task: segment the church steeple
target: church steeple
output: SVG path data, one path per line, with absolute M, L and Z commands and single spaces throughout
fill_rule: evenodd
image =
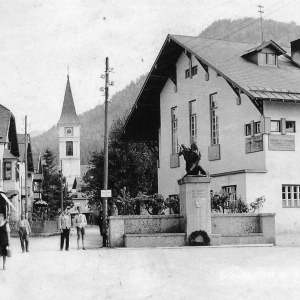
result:
M 69 74 L 67 77 L 67 82 L 64 99 L 63 106 L 60 118 L 57 125 L 59 126 L 70 125 L 80 125 L 80 122 L 78 117 L 76 111 L 73 99 L 70 83 L 69 78 Z
M 68 190 L 71 190 L 74 182 L 75 178 L 81 176 L 80 169 L 80 131 L 81 125 L 78 117 L 76 113 L 75 107 L 72 95 L 70 83 L 68 74 L 63 105 L 61 115 L 57 125 L 58 127 L 59 149 L 59 160 L 61 164 L 63 177 L 65 177 L 68 185 Z

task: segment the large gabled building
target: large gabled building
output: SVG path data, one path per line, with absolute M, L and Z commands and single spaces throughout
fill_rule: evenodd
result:
M 151 70 L 126 122 L 121 139 L 146 143 L 158 159 L 158 170 L 159 192 L 166 197 L 180 192 L 176 181 L 185 174 L 185 164 L 183 158 L 179 158 L 179 144 L 189 145 L 195 141 L 202 155 L 201 165 L 212 177 L 211 188 L 212 192 L 224 190 L 230 193 L 232 202 L 240 197 L 250 202 L 261 196 L 266 196 L 266 202 L 259 212 L 276 212 L 277 233 L 300 231 L 300 176 L 299 172 L 300 156 L 300 136 L 298 128 L 300 121 L 300 40 L 291 42 L 291 48 L 282 48 L 272 40 L 258 45 L 228 41 L 207 39 L 196 37 L 169 35 L 166 40 Z

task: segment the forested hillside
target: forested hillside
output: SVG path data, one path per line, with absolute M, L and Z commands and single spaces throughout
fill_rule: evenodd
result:
M 207 38 L 223 39 L 242 42 L 261 43 L 261 37 L 260 20 L 251 18 L 243 18 L 245 19 L 231 20 L 227 19 L 219 20 L 214 22 L 199 34 L 201 36 Z M 82 125 L 81 134 L 81 164 L 87 164 L 90 158 L 90 152 L 102 149 L 104 132 L 104 105 L 99 105 L 79 116 Z M 113 96 L 109 105 L 109 127 L 114 119 L 121 117 L 130 110 L 145 80 L 146 74 L 135 81 L 133 81 L 124 89 Z M 290 47 L 290 42 L 300 37 L 300 27 L 295 23 L 284 23 L 271 20 L 263 20 L 264 36 L 264 40 L 272 39 L 283 47 Z M 57 127 L 53 126 L 51 129 L 43 134 L 31 139 L 34 156 L 37 157 L 38 153 L 48 146 L 53 149 L 55 153 L 58 153 L 58 136 Z
M 200 34 L 199 36 L 207 38 L 223 39 L 232 41 L 245 42 L 256 43 L 260 43 L 262 39 L 261 34 L 261 27 L 259 19 L 249 18 L 242 18 L 244 19 L 232 20 L 227 19 L 219 20 L 214 22 L 204 30 Z M 296 39 L 300 38 L 300 26 L 294 22 L 288 23 L 279 22 L 272 20 L 268 19 L 263 21 L 263 26 L 264 40 L 273 40 L 280 45 L 284 47 L 290 47 L 290 42 Z

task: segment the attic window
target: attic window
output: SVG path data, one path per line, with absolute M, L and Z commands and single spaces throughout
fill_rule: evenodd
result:
M 198 72 L 198 66 L 196 65 L 197 66 L 193 66 L 191 70 L 192 76 L 196 75 Z M 185 72 L 185 78 L 190 78 L 190 69 L 186 69 Z
M 276 66 L 276 54 L 270 53 L 258 53 L 259 57 L 259 65 L 271 65 Z

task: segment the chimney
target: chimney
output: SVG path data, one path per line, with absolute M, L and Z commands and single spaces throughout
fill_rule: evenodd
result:
M 291 42 L 291 58 L 292 62 L 296 63 L 299 67 L 300 65 L 300 39 L 298 39 Z

